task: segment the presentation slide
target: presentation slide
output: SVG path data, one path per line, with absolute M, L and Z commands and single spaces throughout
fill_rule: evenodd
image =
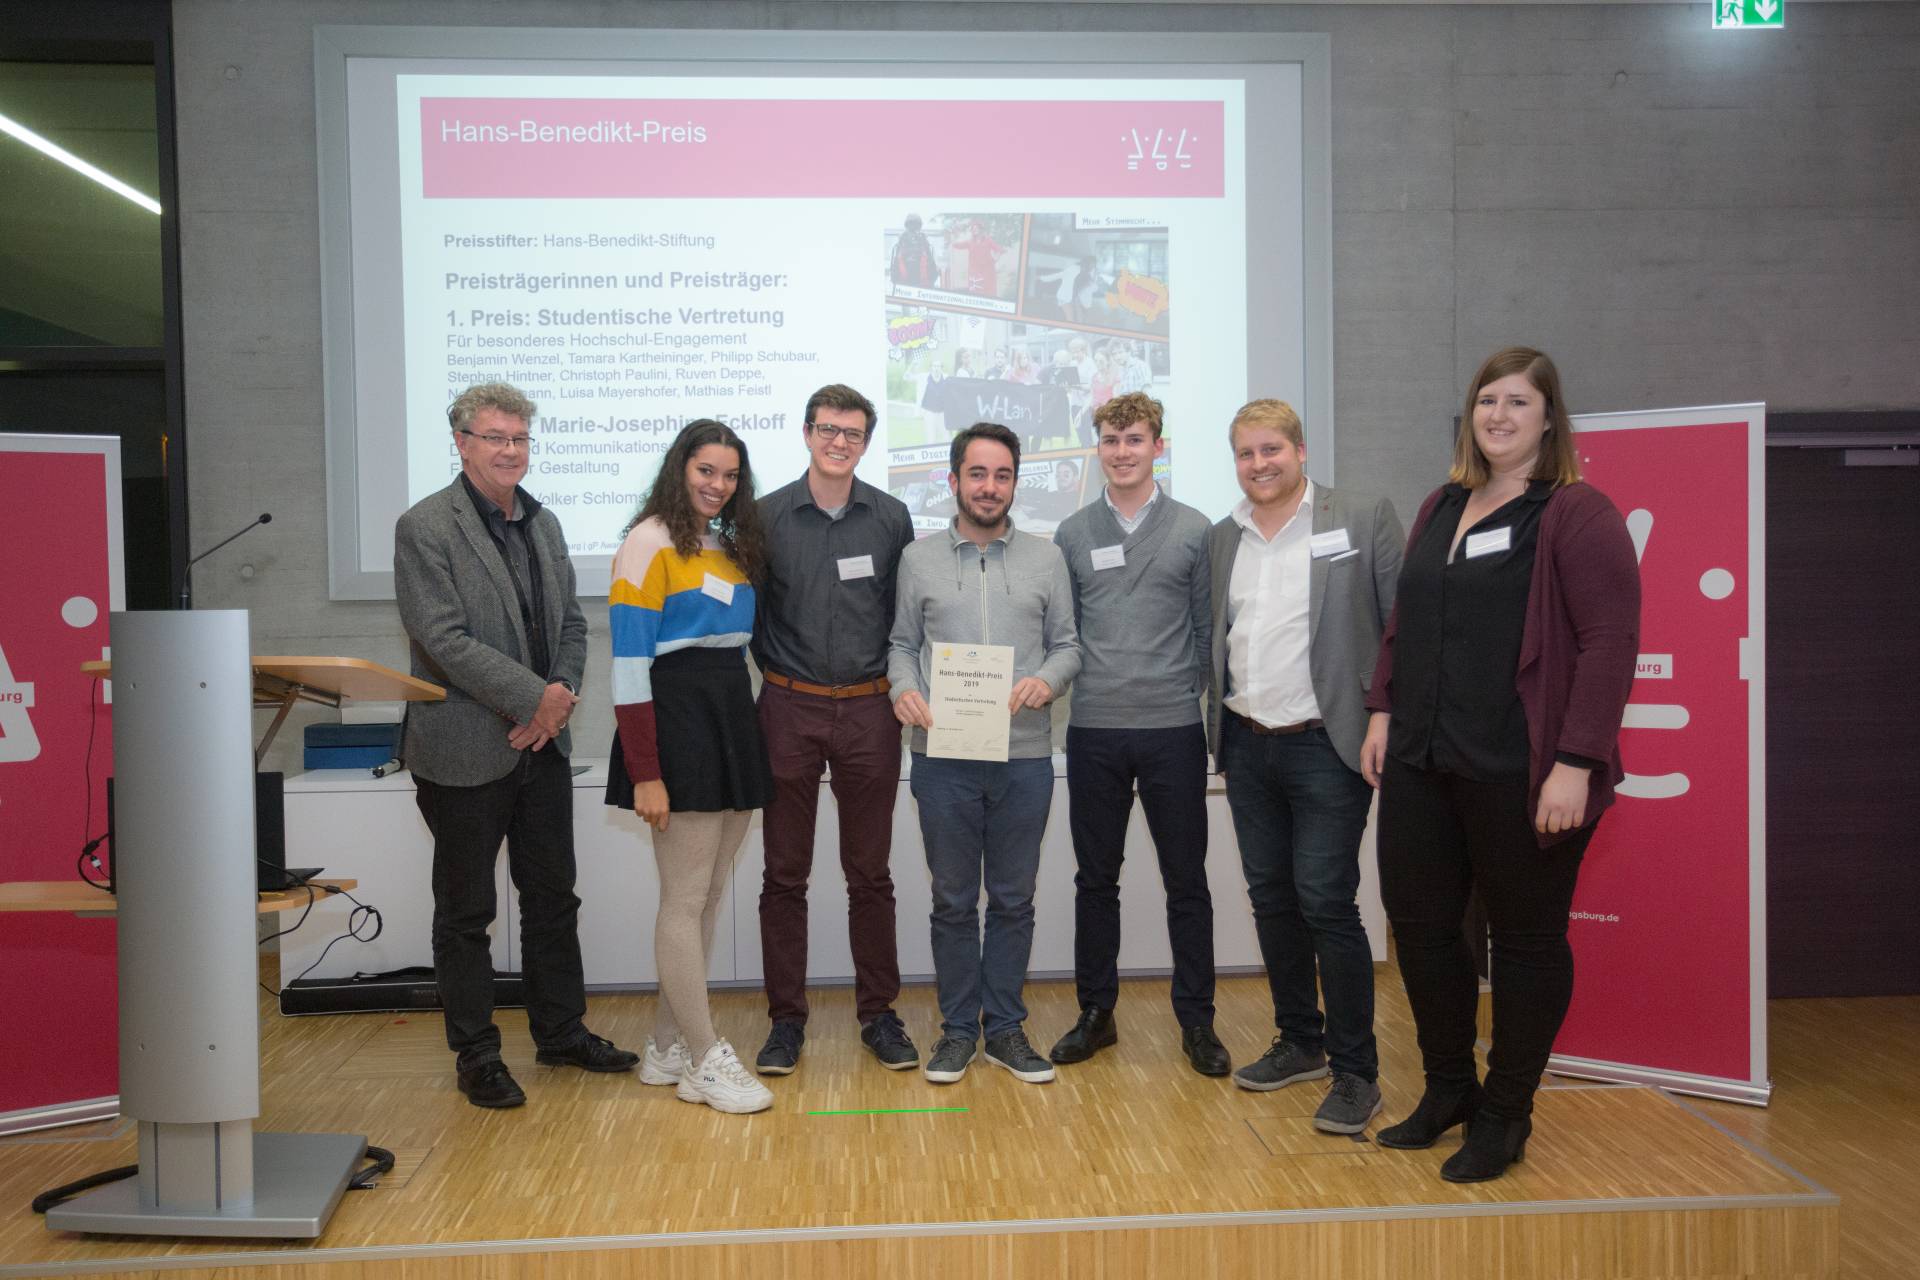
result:
M 687 421 L 717 417 L 742 434 L 761 494 L 805 472 L 804 403 L 820 385 L 844 382 L 870 397 L 879 413 L 860 476 L 904 500 L 922 534 L 945 528 L 953 513 L 947 462 L 952 434 L 977 420 L 1007 424 L 1024 442 L 1015 523 L 1042 536 L 1100 492 L 1094 413 L 1112 397 L 1142 390 L 1165 404 L 1167 451 L 1156 472 L 1171 494 L 1219 517 L 1239 498 L 1224 432 L 1234 410 L 1252 395 L 1280 395 L 1310 410 L 1301 66 L 1157 67 L 1036 64 L 991 76 L 906 66 L 692 66 L 635 65 L 348 57 L 343 98 L 350 269 L 351 329 L 351 360 L 344 383 L 331 319 L 329 432 L 351 432 L 330 473 L 331 512 L 353 537 L 334 537 L 336 595 L 374 594 L 390 569 L 393 519 L 459 473 L 445 409 L 469 384 L 510 381 L 538 404 L 526 489 L 562 519 L 587 594 L 604 587 L 606 564 L 656 477 L 661 456 Z M 1257 111 L 1264 142 L 1248 138 Z
M 1174 421 L 1221 424 L 1247 393 L 1244 326 L 1222 326 L 1201 343 L 1190 325 L 1176 331 L 1180 294 L 1229 314 L 1245 314 L 1243 111 L 1237 84 L 1076 81 L 1022 85 L 1020 101 L 980 82 L 870 80 L 851 98 L 845 84 L 811 79 L 676 80 L 669 87 L 630 80 L 404 76 L 399 81 L 409 415 L 408 499 L 444 486 L 460 465 L 439 414 L 464 385 L 493 378 L 513 382 L 541 405 L 527 488 L 561 515 L 576 554 L 610 554 L 654 477 L 660 455 L 688 419 L 717 417 L 740 431 L 763 490 L 791 479 L 807 465 L 799 416 L 811 391 L 830 381 L 856 386 L 881 409 L 862 477 L 907 501 L 921 529 L 944 528 L 953 511 L 946 473 L 951 433 L 976 420 L 1006 423 L 1025 441 L 1015 522 L 1045 534 L 1098 489 L 1092 413 L 1111 396 L 1141 389 L 1178 406 Z M 1164 480 L 1181 492 L 1171 444 Z

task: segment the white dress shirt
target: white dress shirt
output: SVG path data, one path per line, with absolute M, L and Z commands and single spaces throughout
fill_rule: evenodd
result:
M 1321 718 L 1311 679 L 1309 621 L 1313 487 L 1308 480 L 1293 516 L 1269 541 L 1254 523 L 1250 501 L 1242 499 L 1231 515 L 1242 531 L 1230 578 L 1226 612 L 1228 692 L 1224 702 L 1227 709 L 1269 727 L 1281 727 Z

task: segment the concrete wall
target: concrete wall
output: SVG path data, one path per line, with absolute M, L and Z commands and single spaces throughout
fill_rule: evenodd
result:
M 1556 355 L 1576 412 L 1762 399 L 1777 409 L 1920 408 L 1920 4 L 1795 3 L 1784 33 L 1711 33 L 1704 5 L 1526 6 L 1231 6 L 568 2 L 175 0 L 188 434 L 196 546 L 268 509 L 276 520 L 195 571 L 200 605 L 252 609 L 256 651 L 346 653 L 406 667 L 405 643 L 392 604 L 327 600 L 312 31 L 314 24 L 511 25 L 942 30 L 956 26 L 1046 31 L 1318 31 L 1332 35 L 1336 412 L 1342 484 L 1387 493 L 1406 517 L 1445 470 L 1448 422 L 1478 361 L 1495 346 L 1524 340 Z M 597 755 L 611 736 L 605 603 L 585 602 L 593 633 L 588 695 L 575 721 L 583 752 Z M 297 761 L 297 718 L 277 758 Z

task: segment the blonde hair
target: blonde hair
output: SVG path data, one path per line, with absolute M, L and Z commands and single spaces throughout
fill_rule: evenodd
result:
M 1474 436 L 1473 423 L 1476 402 L 1481 391 L 1491 383 L 1513 374 L 1523 375 L 1543 399 L 1547 428 L 1529 480 L 1549 480 L 1557 487 L 1579 482 L 1581 478 L 1571 419 L 1565 403 L 1556 366 L 1548 356 L 1534 348 L 1515 346 L 1499 350 L 1485 360 L 1469 386 L 1455 442 L 1449 480 L 1473 490 L 1485 485 L 1491 477 L 1491 469 Z
M 1230 424 L 1229 433 L 1230 443 L 1234 438 L 1234 433 L 1241 427 L 1278 429 L 1296 448 L 1304 448 L 1303 427 L 1297 412 L 1287 403 L 1277 399 L 1265 398 L 1251 401 L 1238 410 Z

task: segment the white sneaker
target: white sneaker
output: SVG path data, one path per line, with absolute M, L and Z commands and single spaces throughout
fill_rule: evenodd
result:
M 660 1051 L 653 1036 L 647 1037 L 640 1073 L 641 1083 L 658 1086 L 678 1085 L 688 1065 L 688 1051 L 683 1036 L 677 1034 L 664 1052 Z
M 678 1081 L 676 1096 L 682 1101 L 705 1104 L 717 1111 L 734 1114 L 746 1114 L 768 1109 L 774 1102 L 773 1094 L 741 1064 L 732 1046 L 726 1040 L 718 1040 L 697 1065 L 690 1065 Z

